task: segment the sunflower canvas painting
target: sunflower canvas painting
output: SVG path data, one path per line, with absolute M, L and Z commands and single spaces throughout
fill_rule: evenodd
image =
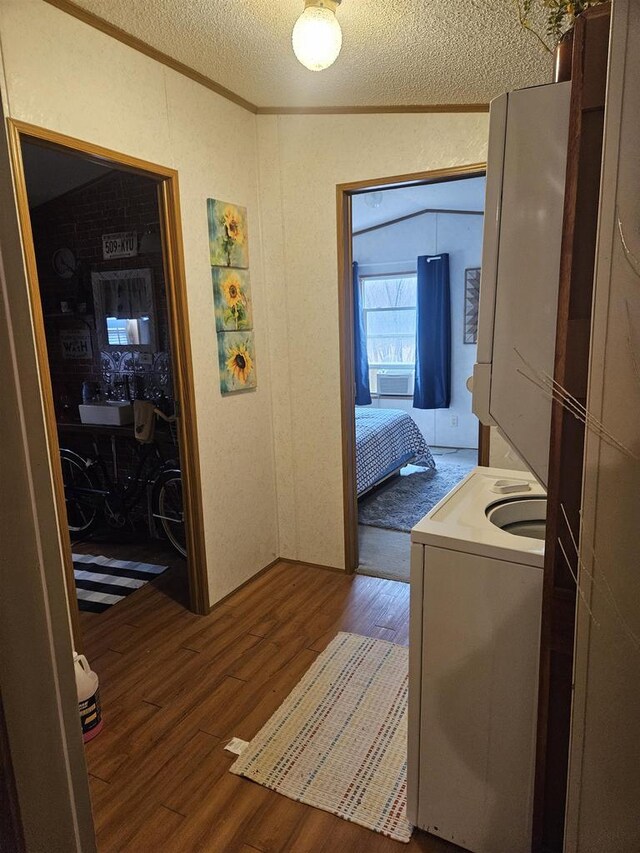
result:
M 218 334 L 219 363 L 221 390 L 223 394 L 227 394 L 256 388 L 256 363 L 253 331 L 246 332 L 222 332 Z
M 210 257 L 210 264 L 214 266 L 235 267 L 247 269 L 249 265 L 249 256 L 247 218 L 246 209 L 238 205 L 208 198 L 207 205 Z
M 217 332 L 250 330 L 253 326 L 249 271 L 220 267 L 212 267 L 212 278 L 214 297 L 216 328 Z

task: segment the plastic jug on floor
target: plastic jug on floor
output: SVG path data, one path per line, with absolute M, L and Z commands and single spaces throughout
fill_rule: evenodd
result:
M 74 665 L 78 700 L 83 739 L 85 743 L 92 739 L 102 730 L 103 724 L 101 710 L 99 688 L 99 680 L 97 674 L 91 670 L 89 663 L 84 655 L 80 655 L 74 651 Z

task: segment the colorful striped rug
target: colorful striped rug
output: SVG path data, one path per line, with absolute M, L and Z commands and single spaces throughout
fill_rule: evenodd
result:
M 409 842 L 413 830 L 406 816 L 408 648 L 384 641 L 340 632 L 314 663 L 286 700 L 245 749 L 231 768 L 231 772 L 246 777 L 293 799 L 321 809 L 402 842 Z
M 78 606 L 80 610 L 100 613 L 122 600 L 127 596 L 166 570 L 168 566 L 156 565 L 132 561 L 123 561 L 100 556 L 72 553 Z

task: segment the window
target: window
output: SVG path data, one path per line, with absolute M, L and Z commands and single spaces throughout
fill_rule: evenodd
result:
M 150 317 L 130 318 L 130 319 L 107 316 L 106 321 L 108 340 L 108 344 L 117 346 L 146 345 L 150 343 Z
M 364 322 L 370 371 L 371 391 L 378 392 L 378 373 L 408 373 L 412 375 L 415 367 L 416 351 L 416 319 L 417 279 L 416 275 L 397 275 L 385 277 L 362 277 L 361 281 Z M 412 380 L 407 386 L 406 394 L 413 394 Z
M 98 343 L 101 350 L 106 351 L 125 348 L 141 352 L 156 352 L 156 330 L 152 271 L 149 267 L 140 269 L 95 271 L 91 273 L 94 308 Z

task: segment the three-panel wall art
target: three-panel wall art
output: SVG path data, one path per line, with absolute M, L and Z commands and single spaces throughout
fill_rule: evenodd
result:
M 207 206 L 210 258 L 218 349 L 218 355 L 221 391 L 223 395 L 256 388 L 256 363 L 249 265 L 249 247 L 246 209 L 238 205 L 208 198 Z

